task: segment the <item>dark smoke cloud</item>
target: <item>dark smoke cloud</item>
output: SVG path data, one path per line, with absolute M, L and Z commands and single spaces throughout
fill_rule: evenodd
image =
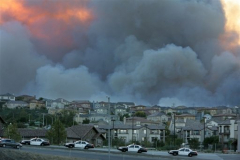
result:
M 225 51 L 219 40 L 219 36 L 224 33 L 225 18 L 220 1 L 196 0 L 169 1 L 165 0 L 112 0 L 94 1 L 84 1 L 85 7 L 89 7 L 94 14 L 94 19 L 87 28 L 81 23 L 76 23 L 58 37 L 62 38 L 66 35 L 75 42 L 69 49 L 61 45 L 64 41 L 56 41 L 60 48 L 55 49 L 56 45 L 47 44 L 39 39 L 29 38 L 28 26 L 24 26 L 19 22 L 9 22 L 8 26 L 16 26 L 11 32 L 2 26 L 1 31 L 2 35 L 1 42 L 1 93 L 10 92 L 18 94 L 27 93 L 49 98 L 84 99 L 107 101 L 106 95 L 110 96 L 112 101 L 132 101 L 138 104 L 154 105 L 155 104 L 173 106 L 171 105 L 202 106 L 229 105 L 239 105 L 240 88 L 239 84 L 240 74 L 240 63 L 239 52 L 233 54 L 229 51 Z M 54 21 L 50 19 L 43 20 L 47 22 L 41 30 L 51 34 L 52 27 L 69 26 Z M 81 1 L 68 1 L 68 5 L 80 5 Z M 8 56 L 12 61 L 11 65 L 2 59 Z M 20 78 L 18 82 L 14 81 L 24 72 L 25 76 Z M 32 3 L 28 1 L 29 7 L 42 3 Z M 21 34 L 22 40 L 14 38 L 17 34 Z M 11 48 L 12 44 L 18 46 L 15 50 Z M 9 66 L 11 73 L 16 70 L 15 74 L 9 74 Z M 48 59 L 38 55 L 45 55 Z

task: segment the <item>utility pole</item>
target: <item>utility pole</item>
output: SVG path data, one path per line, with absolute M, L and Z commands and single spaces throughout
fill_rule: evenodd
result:
M 134 117 L 134 112 L 132 112 L 132 141 L 133 143 L 133 138 L 134 126 L 134 119 L 133 115 Z
M 174 120 L 174 148 L 175 146 L 175 112 L 173 112 L 174 116 L 173 114 Z
M 203 142 L 205 139 L 205 116 L 204 119 L 204 137 Z
M 110 122 L 110 115 L 111 117 L 110 112 L 110 98 L 111 97 L 107 96 L 108 102 L 108 112 L 109 120 L 108 133 L 108 152 L 109 160 L 110 160 L 110 126 L 111 128 L 110 124 L 111 120 Z

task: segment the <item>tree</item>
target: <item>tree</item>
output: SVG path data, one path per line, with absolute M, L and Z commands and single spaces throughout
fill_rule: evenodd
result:
M 15 140 L 16 141 L 20 141 L 21 140 L 21 136 L 19 132 L 18 133 L 17 124 L 13 123 L 15 124 L 11 124 L 11 122 L 4 131 L 4 136 Z
M 82 123 L 83 124 L 89 124 L 90 122 L 90 120 L 86 118 L 85 118 Z
M 53 144 L 58 144 L 59 146 L 60 142 L 66 141 L 65 140 L 67 136 L 67 134 L 64 126 L 58 118 L 53 124 L 50 130 L 49 129 L 46 135 L 46 136 L 50 141 Z
M 129 114 L 127 114 L 121 115 L 119 112 L 118 116 L 120 117 L 120 121 L 123 121 L 124 119 L 124 117 L 129 118 Z
M 76 113 L 75 111 L 69 110 L 63 109 L 65 110 L 63 110 L 59 113 L 60 117 L 59 117 L 61 122 L 66 126 L 64 127 L 68 127 L 72 126 L 74 120 L 73 119 Z
M 188 141 L 190 148 L 197 149 L 199 147 L 200 143 L 198 139 L 199 138 L 191 138 L 193 139 L 189 139 Z
M 207 148 L 209 144 L 214 145 L 214 144 L 218 144 L 219 142 L 219 137 L 217 136 L 213 136 L 209 137 L 206 137 L 203 142 L 204 148 Z
M 137 111 L 134 115 L 137 117 L 146 117 L 146 113 L 142 111 Z

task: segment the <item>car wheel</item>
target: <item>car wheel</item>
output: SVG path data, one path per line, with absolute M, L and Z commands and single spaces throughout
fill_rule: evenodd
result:
M 124 150 L 123 148 L 122 152 L 126 152 L 125 148 Z
M 87 145 L 84 149 L 88 149 Z
M 191 152 L 188 156 L 191 157 L 192 157 L 192 156 Z
M 5 143 L 4 145 L 3 143 L 2 147 L 6 147 Z
M 139 150 L 138 153 L 142 153 L 143 152 Z
M 178 154 L 175 152 L 174 151 L 173 156 L 176 156 Z
M 42 146 L 45 144 L 41 143 L 41 147 Z
M 21 147 L 17 145 L 16 148 L 19 149 Z

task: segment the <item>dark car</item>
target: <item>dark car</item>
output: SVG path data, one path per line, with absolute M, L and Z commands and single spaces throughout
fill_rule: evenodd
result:
M 30 140 L 23 140 L 19 143 L 26 145 L 30 145 Z
M 134 144 L 130 145 L 121 147 L 119 147 L 117 149 L 123 152 L 129 151 L 127 152 L 137 152 L 138 153 L 147 152 L 147 149 L 139 145 L 135 145 Z
M 181 148 L 177 150 L 172 150 L 168 151 L 168 153 L 174 155 L 174 156 L 181 155 L 185 155 L 190 157 L 195 156 L 199 155 L 198 154 L 197 151 L 194 151 L 188 148 Z
M 22 147 L 22 144 L 18 143 L 11 139 L 1 139 L 0 144 L 1 147 L 7 147 L 7 146 L 19 149 Z

